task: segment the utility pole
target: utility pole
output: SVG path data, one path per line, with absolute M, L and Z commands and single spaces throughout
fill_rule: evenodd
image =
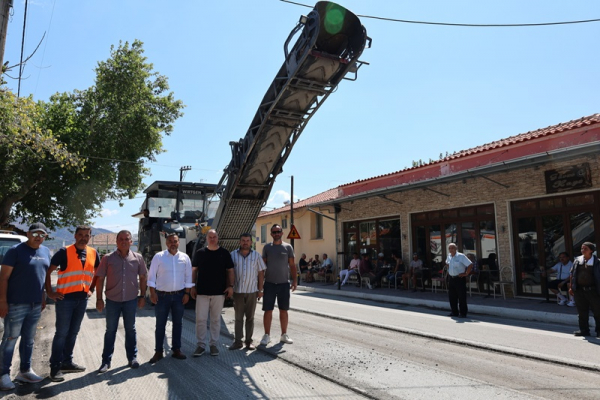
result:
M 193 168 L 190 166 L 183 166 L 181 167 L 180 168 L 180 182 L 184 181 L 183 180 L 184 174 L 184 172 L 189 171 Z
M 6 40 L 8 23 L 10 11 L 13 5 L 13 0 L 0 0 L 0 68 L 3 68 L 4 63 L 4 59 L 5 45 Z M 0 71 L 0 75 L 2 74 Z
M 294 215 L 293 200 L 294 196 L 293 192 L 294 188 L 294 178 L 295 177 L 291 176 L 291 190 L 290 209 L 290 222 L 291 226 L 294 226 Z M 290 243 L 292 247 L 293 249 L 294 247 L 294 239 L 292 238 Z

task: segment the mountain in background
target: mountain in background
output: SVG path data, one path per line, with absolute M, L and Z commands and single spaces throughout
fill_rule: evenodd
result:
M 48 232 L 49 234 L 49 238 L 45 240 L 43 244 L 51 250 L 57 250 L 66 245 L 72 244 L 74 241 L 74 237 L 75 227 L 64 227 L 66 228 L 61 228 L 55 231 Z M 113 233 L 112 231 L 101 228 L 92 227 L 92 234 L 95 235 Z M 11 224 L 13 225 L 27 233 L 29 225 L 15 222 Z

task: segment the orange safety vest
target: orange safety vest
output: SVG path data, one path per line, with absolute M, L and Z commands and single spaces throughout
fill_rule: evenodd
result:
M 75 245 L 66 246 L 67 263 L 67 267 L 65 271 L 58 270 L 58 277 L 56 289 L 58 293 L 64 294 L 84 291 L 84 292 L 88 293 L 94 274 L 94 268 L 97 255 L 96 251 L 93 247 L 86 246 L 86 259 L 85 264 L 82 268 L 82 264 L 77 254 Z

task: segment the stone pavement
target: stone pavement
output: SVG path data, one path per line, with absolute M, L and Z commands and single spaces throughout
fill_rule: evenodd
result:
M 572 326 L 576 331 L 578 324 L 576 307 L 560 306 L 556 303 L 555 298 L 551 296 L 549 304 L 544 298 L 514 298 L 507 296 L 506 300 L 499 295 L 487 297 L 485 292 L 480 294 L 473 290 L 472 296 L 466 295 L 470 314 L 475 314 L 495 316 L 503 318 L 552 323 Z M 358 298 L 383 302 L 401 304 L 440 310 L 449 310 L 448 295 L 446 291 L 438 290 L 435 294 L 429 288 L 424 292 L 420 291 L 414 292 L 410 290 L 388 288 L 386 283 L 382 288 L 373 289 L 361 288 L 349 283 L 338 290 L 337 283 L 312 282 L 312 283 L 300 282 L 298 289 L 318 293 L 322 293 L 336 296 Z M 593 318 L 590 318 L 590 323 L 593 324 Z

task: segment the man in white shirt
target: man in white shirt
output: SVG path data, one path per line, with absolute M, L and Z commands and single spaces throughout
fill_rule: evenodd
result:
M 251 249 L 252 243 L 252 236 L 248 233 L 243 233 L 240 238 L 240 248 L 232 252 L 231 256 L 234 266 L 234 274 L 235 274 L 233 299 L 234 299 L 235 323 L 235 332 L 234 341 L 229 350 L 241 349 L 244 346 L 242 341 L 244 324 L 244 317 L 246 318 L 245 325 L 245 344 L 247 350 L 255 350 L 252 339 L 254 328 L 254 317 L 257 301 L 263 297 L 264 273 L 266 266 L 262 258 L 261 254 Z
M 569 299 L 561 293 L 561 288 L 568 292 L 568 285 L 570 278 L 570 271 L 573 265 L 570 259 L 569 254 L 565 252 L 561 252 L 559 255 L 559 262 L 551 268 L 546 271 L 544 267 L 540 267 L 542 272 L 542 276 L 546 276 L 547 272 L 556 272 L 557 276 L 555 280 L 548 281 L 547 286 L 548 289 L 557 296 L 558 305 L 567 305 L 572 307 L 576 305 L 572 297 L 569 302 Z
M 350 276 L 354 274 L 358 274 L 358 270 L 360 263 L 360 258 L 358 253 L 353 253 L 353 258 L 350 262 L 348 269 L 343 269 L 345 270 L 340 271 L 340 278 L 342 281 L 341 286 L 342 284 L 342 286 L 346 284 Z
M 451 308 L 451 312 L 448 316 L 458 317 L 460 312 L 460 317 L 466 318 L 468 310 L 467 303 L 466 277 L 469 275 L 472 269 L 472 262 L 462 253 L 457 252 L 457 245 L 451 242 L 448 246 L 449 253 L 446 260 L 446 264 L 448 267 L 448 282 L 449 300 Z
M 155 332 L 155 353 L 149 363 L 155 363 L 163 358 L 165 331 L 168 316 L 170 311 L 173 325 L 172 332 L 172 357 L 183 360 L 187 358 L 181 351 L 181 345 L 182 323 L 184 311 L 184 305 L 189 301 L 191 288 L 194 286 L 192 282 L 192 268 L 190 259 L 186 254 L 179 251 L 179 238 L 176 233 L 169 233 L 166 238 L 166 244 L 168 249 L 158 253 L 153 257 L 148 275 L 148 285 L 150 292 L 150 299 L 155 306 L 156 325 Z

